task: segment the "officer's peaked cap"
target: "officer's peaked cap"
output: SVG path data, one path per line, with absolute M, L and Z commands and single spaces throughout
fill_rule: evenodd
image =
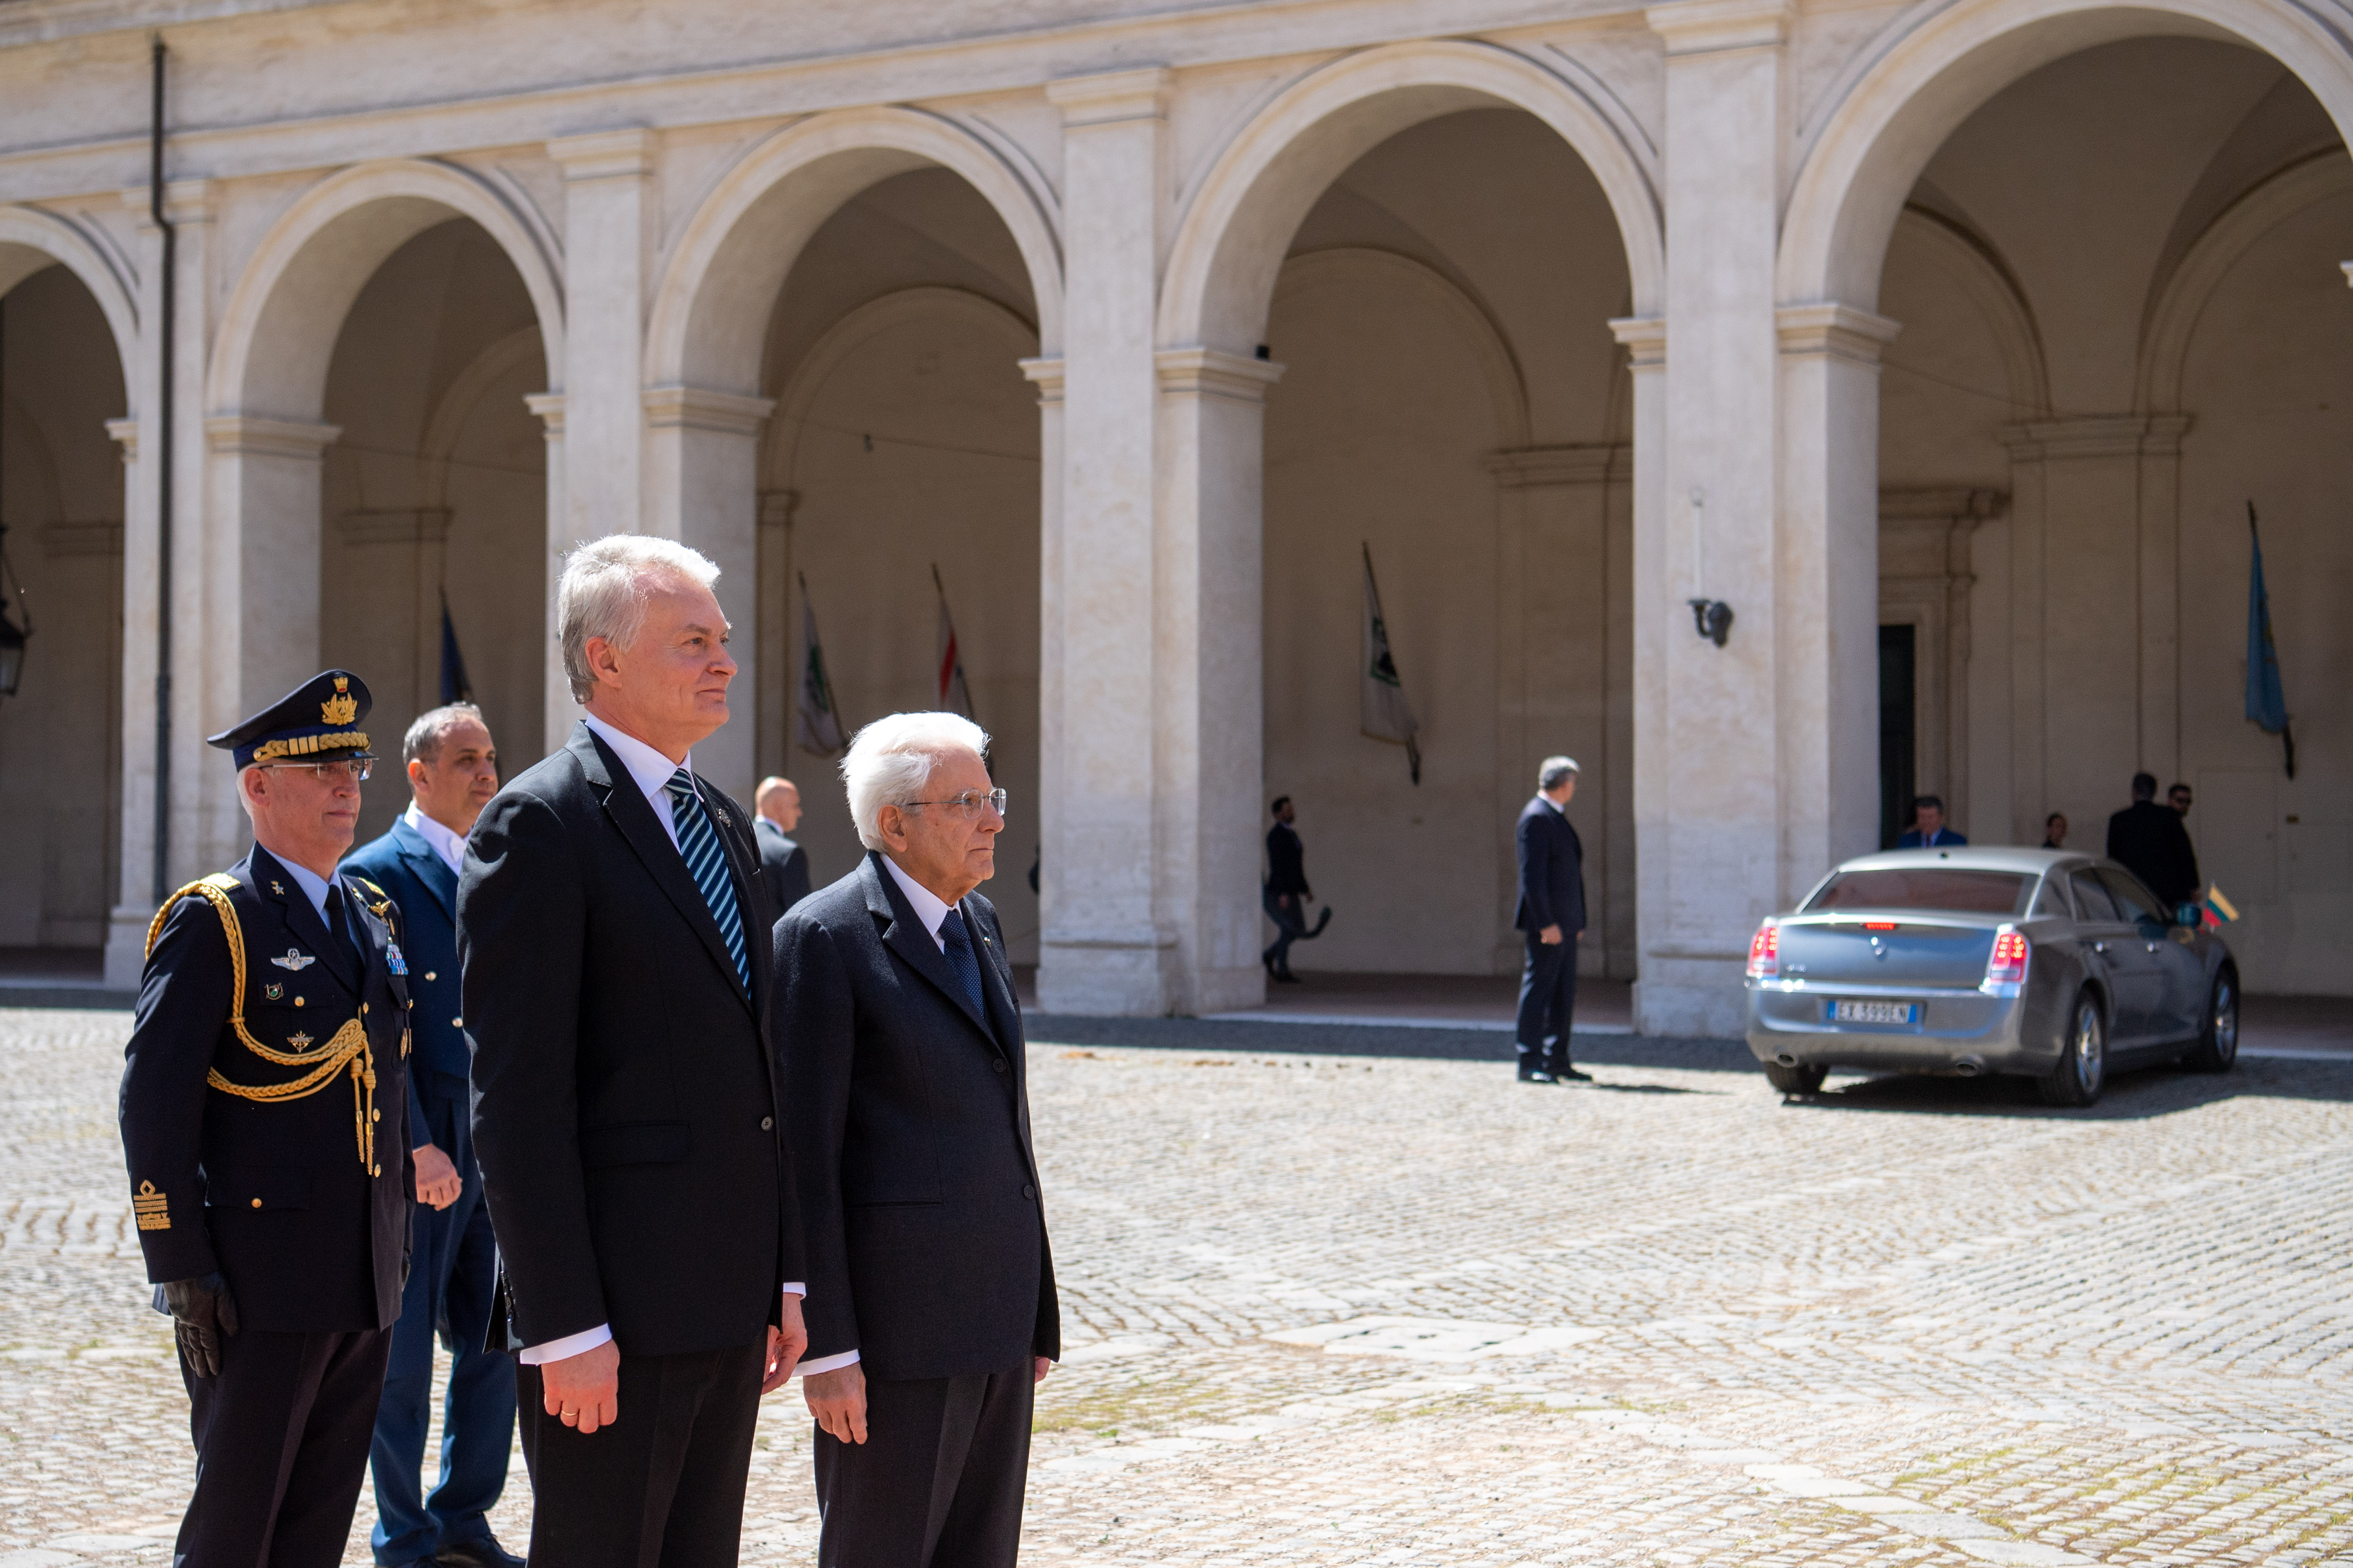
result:
M 343 669 L 331 669 L 315 676 L 273 703 L 225 731 L 207 737 L 207 744 L 232 751 L 237 767 L 290 759 L 368 756 L 369 736 L 359 728 L 369 713 L 372 697 L 360 678 Z

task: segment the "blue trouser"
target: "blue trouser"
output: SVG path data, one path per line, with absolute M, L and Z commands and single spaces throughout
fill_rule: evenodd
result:
M 1576 933 L 1564 931 L 1564 941 L 1556 944 L 1543 944 L 1535 931 L 1525 932 L 1526 954 L 1519 996 L 1516 1026 L 1517 1049 L 1523 1068 L 1566 1068 L 1571 1065 L 1570 1037 L 1576 991 Z M 1553 1041 L 1549 1057 L 1546 1051 L 1547 1038 Z
M 486 1540 L 491 1532 L 485 1516 L 501 1497 L 508 1468 L 516 1407 L 515 1368 L 509 1353 L 484 1350 L 495 1282 L 496 1257 L 489 1213 L 471 1146 L 465 1081 L 436 1073 L 419 1093 L 433 1143 L 454 1160 L 464 1185 L 459 1199 L 447 1210 L 416 1207 L 409 1274 L 375 1426 L 370 1462 L 380 1516 L 370 1538 L 378 1563 L 399 1566 L 431 1557 L 443 1544 Z M 437 1329 L 445 1331 L 455 1354 L 445 1405 L 439 1478 L 429 1497 L 421 1495 Z

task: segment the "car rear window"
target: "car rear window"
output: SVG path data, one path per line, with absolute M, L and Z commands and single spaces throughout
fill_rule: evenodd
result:
M 1807 904 L 1806 912 L 1873 910 L 1908 909 L 1994 915 L 2023 914 L 2036 880 L 2032 875 L 2002 871 L 1932 867 L 1865 869 L 1838 872 Z

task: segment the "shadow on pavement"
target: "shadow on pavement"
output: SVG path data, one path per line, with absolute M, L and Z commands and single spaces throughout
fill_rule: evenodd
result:
M 1911 1075 L 1886 1075 L 1831 1085 L 1815 1096 L 1784 1102 L 1794 1109 L 1954 1115 L 2033 1116 L 2087 1121 L 2136 1120 L 2168 1115 L 2236 1098 L 2266 1098 L 2353 1102 L 2353 1061 L 2274 1058 L 2242 1059 L 2231 1073 L 2210 1076 L 2165 1066 L 2130 1070 L 2110 1077 L 2099 1103 L 2086 1109 L 2043 1106 L 2031 1079 L 2005 1077 L 1969 1079 Z
M 1024 1021 L 1031 1044 L 1121 1047 L 1188 1051 L 1219 1050 L 1273 1054 L 1318 1055 L 1511 1063 L 1516 1058 L 1512 1037 L 1493 1030 L 1177 1018 L 1146 1019 L 1030 1013 Z M 1578 1066 L 1630 1066 L 1757 1074 L 1757 1064 L 1745 1045 L 1738 1041 L 1578 1034 L 1572 1037 L 1572 1056 Z

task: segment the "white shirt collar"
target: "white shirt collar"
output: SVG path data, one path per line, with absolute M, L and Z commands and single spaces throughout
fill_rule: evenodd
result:
M 915 880 L 886 853 L 881 856 L 882 863 L 907 898 L 912 908 L 941 951 L 944 952 L 944 940 L 940 934 L 941 928 L 950 906 Z
M 1556 801 L 1540 791 L 1538 797 L 1556 814 L 1565 816 L 1566 807 L 1564 803 Z
M 592 714 L 583 714 L 586 724 L 612 749 L 650 805 L 658 820 L 676 847 L 678 837 L 667 784 L 681 765 L 691 772 L 691 752 L 683 763 L 674 763 L 656 749 Z
M 279 859 L 278 863 L 295 879 L 320 916 L 322 923 L 326 923 L 326 903 L 329 889 L 329 883 L 313 872 L 289 860 Z
M 403 815 L 402 820 L 421 837 L 453 872 L 461 873 L 466 840 L 448 827 L 424 813 L 413 799 L 411 805 Z

